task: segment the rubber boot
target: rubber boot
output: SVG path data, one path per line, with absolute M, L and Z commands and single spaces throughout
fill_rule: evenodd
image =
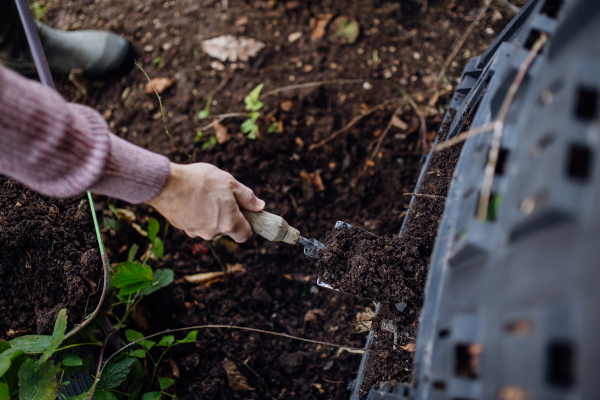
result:
M 36 21 L 38 32 L 51 71 L 61 73 L 68 73 L 74 69 L 82 69 L 86 76 L 93 78 L 107 75 L 122 67 L 132 56 L 130 43 L 125 39 L 115 34 L 97 30 L 63 31 L 55 29 Z M 0 62 L 5 65 L 24 74 L 35 74 L 35 67 L 19 17 L 13 0 L 0 0 Z

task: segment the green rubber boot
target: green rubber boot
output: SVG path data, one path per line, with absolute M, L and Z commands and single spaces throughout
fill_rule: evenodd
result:
M 130 43 L 125 39 L 115 34 L 97 30 L 63 31 L 55 29 L 36 21 L 36 25 L 51 72 L 68 73 L 74 69 L 82 69 L 86 76 L 93 78 L 108 75 L 133 60 Z M 27 75 L 34 74 L 36 70 L 16 8 L 12 0 L 0 0 L 0 63 Z

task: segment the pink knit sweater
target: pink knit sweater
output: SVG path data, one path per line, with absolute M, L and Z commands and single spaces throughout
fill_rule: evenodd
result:
M 90 107 L 66 102 L 58 93 L 33 80 L 29 80 L 0 65 L 0 173 L 22 183 L 43 194 L 54 197 L 71 197 L 89 191 L 121 199 L 133 203 L 141 203 L 152 199 L 162 190 L 169 176 L 170 164 L 167 158 L 136 146 L 111 133 L 106 123 L 100 114 Z

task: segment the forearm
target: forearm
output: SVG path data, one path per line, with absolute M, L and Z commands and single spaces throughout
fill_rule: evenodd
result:
M 99 113 L 88 107 L 67 102 L 57 93 L 0 66 L 0 173 L 21 182 L 39 192 L 53 197 L 67 197 L 74 196 L 89 190 L 139 204 L 153 198 L 162 190 L 168 178 L 169 163 L 167 158 L 140 148 L 112 134 Z

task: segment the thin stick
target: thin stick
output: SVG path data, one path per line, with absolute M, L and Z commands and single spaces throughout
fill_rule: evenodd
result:
M 192 158 L 178 142 L 174 139 L 170 133 L 168 128 L 166 119 L 166 115 L 163 108 L 161 97 L 158 92 L 151 80 L 145 71 L 140 64 L 139 64 L 136 59 L 135 64 L 143 73 L 146 77 L 150 83 L 158 99 L 162 117 L 166 133 L 170 139 L 176 146 L 181 152 L 187 156 L 189 161 L 192 162 Z
M 410 195 L 411 196 L 422 197 L 439 198 L 446 198 L 445 196 L 431 195 L 427 194 L 411 193 L 405 193 L 402 195 L 406 196 Z
M 243 117 L 247 117 L 247 113 L 225 113 L 227 114 L 222 114 L 214 115 L 213 118 L 217 118 L 207 125 L 198 129 L 204 132 L 205 131 L 211 128 L 217 124 L 228 118 Z
M 340 129 L 334 132 L 326 138 L 314 144 L 311 144 L 308 148 L 309 151 L 322 146 L 336 137 L 342 133 L 346 131 L 361 119 L 382 108 L 388 104 L 398 101 L 401 98 L 393 98 L 385 101 L 375 106 L 365 113 L 357 116 L 353 118 L 350 122 Z
M 441 143 L 437 144 L 434 151 L 440 151 L 452 146 L 465 140 L 476 135 L 490 131 L 494 129 L 496 122 L 488 123 L 480 127 L 475 128 L 461 133 L 453 138 Z
M 427 131 L 425 118 L 423 114 L 420 109 L 414 101 L 412 97 L 399 85 L 394 83 L 394 85 L 401 93 L 411 106 L 419 118 L 420 119 L 422 139 L 423 153 L 424 155 L 427 150 L 427 144 L 426 137 Z
M 535 59 L 540 50 L 547 41 L 548 37 L 545 33 L 541 33 L 540 37 L 534 43 L 527 57 L 520 67 L 514 79 L 509 88 L 499 111 L 498 116 L 494 125 L 494 135 L 492 141 L 486 166 L 484 172 L 484 178 L 479 203 L 477 216 L 480 221 L 485 221 L 487 218 L 491 189 L 493 182 L 494 172 L 496 168 L 501 142 L 505 119 L 509 110 L 511 104 L 529 68 Z
M 396 109 L 384 131 L 381 135 L 373 152 L 370 158 L 372 162 L 378 152 L 383 141 L 383 140 L 391 128 L 394 118 L 397 117 L 401 110 L 401 108 L 404 104 L 405 103 L 401 103 Z
M 328 81 L 321 81 L 305 83 L 291 85 L 271 90 L 263 94 L 259 99 L 263 99 L 274 94 L 286 91 L 304 88 L 309 88 L 322 86 L 327 85 L 341 84 L 339 85 L 348 84 L 364 83 L 368 80 L 362 79 L 336 79 Z
M 438 76 L 437 84 L 435 85 L 436 93 L 439 88 L 448 68 L 464 44 L 466 40 L 485 15 L 487 10 L 490 5 L 492 0 L 485 0 L 483 6 L 480 10 L 477 16 L 470 25 L 464 33 L 456 45 L 451 53 L 446 60 Z

